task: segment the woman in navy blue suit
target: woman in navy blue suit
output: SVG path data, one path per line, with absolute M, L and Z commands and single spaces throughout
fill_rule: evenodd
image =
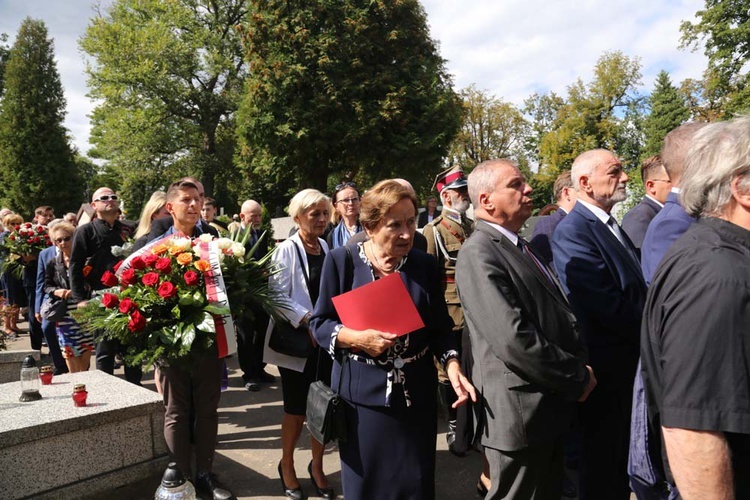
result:
M 353 283 L 346 283 L 346 248 L 335 249 L 326 257 L 321 278 L 320 294 L 310 324 L 318 343 L 335 358 L 331 384 L 336 389 L 342 376 L 341 363 L 345 356 L 349 358 L 341 383 L 341 394 L 347 402 L 348 440 L 339 444 L 345 498 L 410 499 L 434 498 L 434 476 L 437 427 L 436 420 L 436 374 L 433 355 L 443 362 L 458 397 L 457 406 L 475 397 L 474 388 L 462 373 L 457 357 L 456 340 L 451 331 L 452 322 L 447 311 L 434 260 L 424 252 L 411 249 L 416 226 L 417 201 L 412 190 L 393 180 L 379 182 L 363 196 L 360 221 L 370 239 L 350 248 L 353 262 Z M 332 297 L 393 273 L 399 273 L 425 324 L 421 329 L 399 337 L 391 333 L 371 329 L 360 331 L 343 327 L 332 303 Z

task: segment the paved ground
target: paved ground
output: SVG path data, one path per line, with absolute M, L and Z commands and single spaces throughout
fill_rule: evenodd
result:
M 280 423 L 283 411 L 280 384 L 265 385 L 260 392 L 250 393 L 244 389 L 236 357 L 227 360 L 230 377 L 228 390 L 223 393 L 219 410 L 220 424 L 217 451 L 214 470 L 240 499 L 263 499 L 284 498 L 277 472 L 277 465 L 280 459 Z M 473 453 L 464 458 L 456 458 L 448 452 L 445 442 L 445 427 L 441 422 L 437 445 L 437 499 L 462 499 L 477 498 L 475 487 L 481 466 L 480 455 Z M 158 477 L 133 487 L 123 488 L 102 496 L 102 500 L 151 500 L 158 485 Z M 295 459 L 297 475 L 306 494 L 313 492 L 306 468 L 311 458 L 309 434 L 304 430 Z M 323 467 L 341 499 L 340 466 L 336 449 L 333 447 L 327 451 Z M 30 349 L 29 335 L 21 335 L 18 340 L 9 342 L 9 349 Z M 144 375 L 144 386 L 154 391 L 152 372 Z M 268 372 L 278 375 L 274 367 L 269 367 Z M 115 373 L 122 377 L 122 368 Z M 43 358 L 48 351 L 43 348 Z

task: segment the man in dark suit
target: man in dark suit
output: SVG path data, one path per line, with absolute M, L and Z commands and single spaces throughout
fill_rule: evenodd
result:
M 682 207 L 679 201 L 680 185 L 685 158 L 695 134 L 707 124 L 704 123 L 687 123 L 673 130 L 665 137 L 661 155 L 664 167 L 672 182 L 672 187 L 663 209 L 655 216 L 646 232 L 641 252 L 641 267 L 645 282 L 649 285 L 660 261 L 672 244 L 694 223 L 695 219 L 689 216 Z
M 576 326 L 576 320 L 552 272 L 517 234 L 532 212 L 531 189 L 516 166 L 506 159 L 481 163 L 470 174 L 468 187 L 477 223 L 473 234 L 463 245 L 456 265 L 456 282 L 470 334 L 474 359 L 473 382 L 480 393 L 478 430 L 489 463 L 492 486 L 486 498 L 561 498 L 563 479 L 563 435 L 570 426 L 575 410 L 575 401 L 584 401 L 597 383 L 592 370 L 586 363 L 586 347 Z
M 252 323 L 237 324 L 237 341 L 238 359 L 245 388 L 249 391 L 256 392 L 260 390 L 262 383 L 275 383 L 275 377 L 264 370 L 266 365 L 263 361 L 263 352 L 266 332 L 269 321 L 269 315 L 260 307 L 253 307 L 254 319 Z M 262 222 L 262 206 L 254 200 L 247 200 L 241 205 L 240 216 L 240 225 L 237 230 L 244 236 L 248 229 L 251 233 L 245 245 L 246 252 L 250 250 L 260 241 L 253 255 L 254 259 L 260 259 L 268 253 L 269 247 L 269 235 L 263 236 L 259 230 Z
M 551 247 L 551 242 L 554 231 L 559 223 L 572 208 L 575 204 L 577 196 L 572 184 L 571 176 L 569 169 L 559 175 L 556 180 L 553 187 L 553 192 L 558 206 L 557 210 L 548 216 L 540 217 L 535 226 L 531 237 L 530 243 L 539 256 L 548 266 L 552 266 L 553 257 Z
M 640 251 L 649 223 L 663 207 L 672 186 L 671 181 L 665 170 L 660 155 L 655 155 L 646 159 L 641 166 L 641 174 L 645 195 L 639 204 L 632 208 L 623 218 L 622 227 L 635 246 Z
M 599 382 L 597 390 L 582 407 L 581 418 L 583 429 L 583 464 L 580 480 L 581 499 L 629 499 L 627 463 L 632 386 L 639 354 L 639 330 L 646 290 L 642 277 L 635 247 L 610 214 L 612 207 L 626 198 L 626 185 L 628 178 L 619 159 L 610 151 L 600 149 L 586 152 L 576 158 L 572 167 L 572 179 L 578 193 L 578 200 L 572 211 L 557 227 L 552 240 L 554 264 L 588 345 L 590 360 Z

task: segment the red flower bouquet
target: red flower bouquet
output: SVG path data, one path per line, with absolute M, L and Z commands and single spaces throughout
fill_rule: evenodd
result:
M 19 225 L 15 225 L 12 229 L 5 237 L 0 244 L 0 251 L 3 255 L 3 272 L 8 272 L 19 278 L 23 275 L 23 266 L 29 258 L 36 255 L 42 250 L 52 244 L 46 227 L 39 224 L 27 222 Z

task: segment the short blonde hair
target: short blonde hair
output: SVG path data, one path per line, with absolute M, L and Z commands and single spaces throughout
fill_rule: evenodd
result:
M 304 189 L 296 194 L 291 200 L 287 212 L 294 219 L 300 216 L 311 207 L 316 205 L 323 201 L 327 203 L 329 212 L 333 210 L 332 205 L 329 197 L 315 189 Z
M 3 226 L 10 231 L 14 230 L 13 226 L 24 223 L 23 218 L 20 214 L 10 213 L 3 218 L 2 222 Z
M 57 236 L 56 235 L 60 233 L 65 233 L 72 236 L 76 229 L 71 223 L 64 221 L 56 223 L 53 227 L 49 228 L 49 233 L 50 239 L 54 244 L 54 240 Z
M 370 231 L 374 230 L 382 220 L 386 213 L 395 205 L 404 199 L 409 199 L 413 205 L 415 210 L 415 217 L 418 212 L 418 201 L 413 191 L 398 181 L 392 179 L 388 179 L 379 182 L 364 194 L 361 201 L 360 220 L 360 224 L 365 228 Z

